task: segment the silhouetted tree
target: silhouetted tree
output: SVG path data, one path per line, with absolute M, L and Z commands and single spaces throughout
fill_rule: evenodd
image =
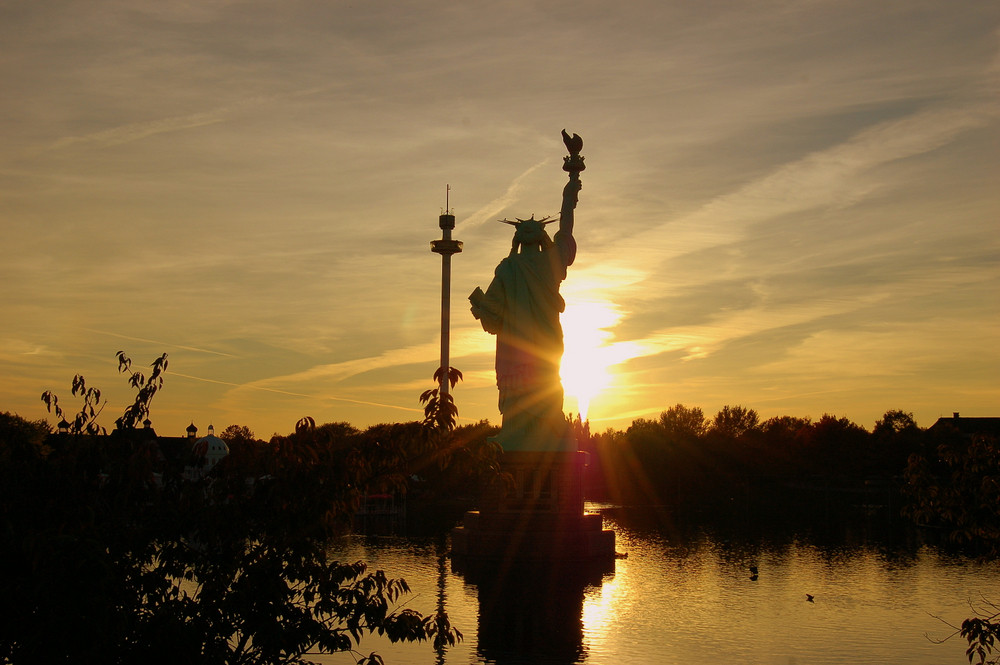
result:
M 919 429 L 916 423 L 912 412 L 905 412 L 899 409 L 886 411 L 882 418 L 877 421 L 872 432 L 876 437 L 897 435 L 907 433 L 918 433 Z
M 624 432 L 610 428 L 603 432 L 592 436 L 592 443 L 595 454 L 599 461 L 600 474 L 591 480 L 590 486 L 595 489 L 596 498 L 621 503 L 629 503 L 633 500 L 628 496 L 626 464 L 625 459 L 627 455 L 627 445 Z
M 788 508 L 801 508 L 804 515 L 810 502 L 821 501 L 828 508 L 830 491 L 851 491 L 871 487 L 874 475 L 887 480 L 901 473 L 898 451 L 894 458 L 865 429 L 847 419 L 825 414 L 818 422 L 791 416 L 774 417 L 761 424 L 755 410 L 740 406 L 726 406 L 708 423 L 699 409 L 678 404 L 661 413 L 657 420 L 637 418 L 625 432 L 609 430 L 593 439 L 603 472 L 603 486 L 609 499 L 624 502 L 658 502 L 674 508 L 726 513 L 751 501 L 764 512 L 788 512 Z M 904 447 L 908 452 L 915 445 L 907 439 L 913 432 L 903 414 L 889 413 L 885 422 L 895 424 L 894 441 L 908 440 Z M 846 509 L 850 507 L 850 502 L 838 502 Z
M 788 442 L 793 441 L 802 432 L 810 427 L 812 423 L 810 418 L 802 418 L 790 416 L 776 416 L 765 421 L 760 428 L 765 435 L 774 439 Z
M 242 425 L 237 425 L 233 424 L 228 426 L 219 434 L 219 438 L 223 439 L 228 444 L 250 444 L 257 441 L 254 433 L 249 427 Z
M 742 406 L 732 406 L 726 405 L 716 414 L 709 428 L 711 433 L 734 439 L 742 437 L 756 430 L 759 425 L 759 417 L 756 411 Z
M 626 474 L 619 484 L 620 490 L 628 492 L 629 500 L 644 503 L 659 503 L 663 501 L 661 489 L 665 484 L 664 479 L 668 469 L 671 451 L 668 447 L 664 432 L 658 421 L 640 418 L 633 421 L 625 433 L 623 439 L 624 445 L 617 451 L 619 455 L 619 471 Z
M 123 351 L 118 351 L 116 355 L 119 373 L 128 375 L 128 384 L 136 390 L 136 394 L 132 402 L 115 422 L 119 429 L 133 429 L 144 419 L 148 417 L 150 405 L 154 396 L 163 385 L 162 373 L 168 368 L 167 354 L 163 354 L 152 362 L 149 376 L 131 369 L 132 361 Z M 83 375 L 75 375 L 71 387 L 71 394 L 82 399 L 82 406 L 69 424 L 69 433 L 94 435 L 107 433 L 105 429 L 97 422 L 107 402 L 102 400 L 101 390 L 87 386 Z M 67 415 L 63 410 L 56 395 L 51 391 L 44 391 L 40 399 L 45 403 L 47 410 L 65 421 Z
M 0 577 L 0 663 L 126 663 L 145 662 L 224 663 L 301 663 L 307 653 L 353 650 L 364 632 L 379 632 L 393 641 L 430 639 L 442 645 L 460 638 L 443 614 L 426 617 L 394 606 L 408 586 L 362 564 L 329 560 L 326 541 L 343 530 L 364 492 L 401 482 L 410 449 L 424 445 L 373 432 L 366 440 L 339 427 L 316 427 L 312 419 L 302 419 L 292 434 L 276 437 L 267 445 L 246 445 L 252 454 L 229 456 L 200 481 L 184 481 L 177 467 L 165 464 L 151 431 L 133 428 L 162 384 L 163 359 L 148 377 L 137 378 L 121 353 L 119 369 L 128 374 L 137 396 L 109 437 L 85 434 L 102 431 L 96 421 L 103 407 L 100 393 L 75 377 L 72 390 L 85 401 L 72 433 L 48 438 L 61 443 L 46 456 L 31 426 L 0 426 L 0 531 L 4 536 L 0 566 L 19 574 Z M 57 397 L 46 392 L 45 403 L 59 414 Z M 374 654 L 359 662 L 381 662 Z
M 937 526 L 945 530 L 951 540 L 959 544 L 973 546 L 984 550 L 992 557 L 1000 556 L 1000 445 L 995 438 L 979 434 L 970 438 L 954 430 L 943 429 L 928 433 L 931 449 L 928 455 L 917 453 L 910 456 L 905 472 L 906 491 L 911 500 L 903 511 L 917 523 Z
M 1000 443 L 995 438 L 981 434 L 968 437 L 952 428 L 932 428 L 927 433 L 926 453 L 915 453 L 910 456 L 905 473 L 905 489 L 910 499 L 903 512 L 918 524 L 939 526 L 956 544 L 976 549 L 992 560 L 1000 556 Z M 1000 659 L 990 657 L 1000 636 L 1000 607 L 986 602 L 977 615 L 964 620 L 958 632 L 968 643 L 967 653 L 970 663 L 977 657 L 980 664 L 997 664 Z
M 460 371 L 452 367 L 447 368 L 447 373 L 444 367 L 439 367 L 434 374 L 433 379 L 438 387 L 424 391 L 418 399 L 424 406 L 424 423 L 426 427 L 448 430 L 453 429 L 457 423 L 458 410 L 450 391 L 446 394 L 442 394 L 441 387 L 442 379 L 446 380 L 452 389 L 457 385 L 458 381 L 462 380 L 463 376 Z
M 917 452 L 922 443 L 922 431 L 917 425 L 912 413 L 896 409 L 886 411 L 882 418 L 876 421 L 871 436 L 871 465 L 876 471 L 893 475 L 901 474 L 911 453 Z
M 689 408 L 679 403 L 660 414 L 659 423 L 666 437 L 675 441 L 696 439 L 706 432 L 708 425 L 701 408 L 697 407 Z
M 855 476 L 863 472 L 869 438 L 868 432 L 862 427 L 854 423 L 845 417 L 838 417 L 825 413 L 807 432 L 808 436 L 803 441 L 803 454 L 807 457 L 812 471 L 821 475 L 842 477 Z
M 812 424 L 811 419 L 788 416 L 777 416 L 766 420 L 760 427 L 761 440 L 766 443 L 768 454 L 767 463 L 775 475 L 787 482 L 795 479 L 797 475 L 807 471 L 813 473 L 814 469 L 807 468 L 804 452 L 806 443 L 811 437 Z
M 43 420 L 30 421 L 10 412 L 0 412 L 0 467 L 4 468 L 25 461 L 43 459 L 50 451 L 45 439 L 51 432 L 51 428 L 47 422 Z
M 500 466 L 501 448 L 492 438 L 500 429 L 483 420 L 472 424 L 461 425 L 446 433 L 439 433 L 431 438 L 435 445 L 429 452 L 414 459 L 409 465 L 410 489 L 416 501 L 416 509 L 424 520 L 439 524 L 449 520 L 454 521 L 477 500 L 482 492 L 502 481 Z

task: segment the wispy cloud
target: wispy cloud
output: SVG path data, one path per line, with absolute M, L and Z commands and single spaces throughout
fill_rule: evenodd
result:
M 440 350 L 440 342 L 435 340 L 406 347 L 386 350 L 378 355 L 358 358 L 340 362 L 319 365 L 295 373 L 271 377 L 240 386 L 243 387 L 261 387 L 299 385 L 320 382 L 330 386 L 356 376 L 373 371 L 419 363 L 431 362 L 437 358 Z M 493 350 L 493 339 L 485 333 L 470 326 L 460 326 L 453 331 L 451 350 L 453 358 L 460 358 L 467 355 L 489 353 Z
M 56 357 L 59 355 L 45 345 L 22 339 L 4 338 L 0 340 L 0 360 L 7 362 L 23 362 L 26 358 L 35 357 Z
M 1000 106 L 992 104 L 977 104 L 965 107 L 924 110 L 900 119 L 884 122 L 864 130 L 842 144 L 809 154 L 704 205 L 697 211 L 628 238 L 621 243 L 627 252 L 648 262 L 659 263 L 673 256 L 695 252 L 714 246 L 734 244 L 743 239 L 751 224 L 782 216 L 824 208 L 847 208 L 895 184 L 873 177 L 872 172 L 876 167 L 932 151 L 945 145 L 966 131 L 981 127 L 1000 118 Z
M 45 147 L 49 150 L 59 150 L 79 145 L 114 146 L 140 140 L 154 135 L 177 132 L 222 122 L 225 118 L 226 112 L 220 109 L 219 111 L 203 112 L 119 126 L 84 135 L 63 137 Z
M 232 118 L 235 114 L 279 100 L 298 100 L 333 91 L 338 87 L 333 83 L 307 87 L 280 93 L 263 95 L 259 94 L 244 97 L 229 104 L 202 111 L 113 126 L 103 130 L 75 136 L 65 136 L 35 150 L 37 151 L 57 151 L 79 146 L 95 146 L 106 147 L 117 146 L 145 139 L 156 135 L 176 133 L 222 123 Z
M 496 219 L 500 212 L 518 201 L 518 195 L 525 180 L 536 171 L 543 166 L 550 163 L 551 159 L 545 159 L 533 165 L 516 177 L 508 186 L 502 195 L 488 202 L 463 220 L 456 227 L 456 232 L 483 225 L 486 222 Z
M 170 375 L 201 382 L 254 391 L 258 391 L 293 397 L 298 397 L 321 402 L 334 402 L 391 409 L 409 412 L 420 412 L 420 409 L 392 404 L 348 398 L 325 393 L 319 394 L 312 394 L 272 388 L 262 385 L 258 382 L 248 383 L 236 383 L 200 377 L 173 371 Z
M 432 357 L 436 347 L 432 342 L 407 348 L 388 350 L 377 356 L 360 358 L 347 361 L 320 365 L 293 374 L 271 377 L 240 386 L 244 388 L 258 388 L 278 385 L 285 386 L 322 381 L 331 385 L 357 375 L 379 369 L 412 363 L 419 359 Z

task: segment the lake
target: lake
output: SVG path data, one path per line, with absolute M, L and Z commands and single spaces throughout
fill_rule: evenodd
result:
M 938 644 L 954 631 L 945 621 L 957 626 L 972 613 L 970 602 L 982 606 L 985 600 L 1000 601 L 999 565 L 951 554 L 922 541 L 920 533 L 891 527 L 883 517 L 845 523 L 762 528 L 751 515 L 722 526 L 675 526 L 657 509 L 591 505 L 617 533 L 617 550 L 628 557 L 615 561 L 614 572 L 567 576 L 529 570 L 506 571 L 502 594 L 487 579 L 475 579 L 454 571 L 448 559 L 438 556 L 445 539 L 397 536 L 350 536 L 335 543 L 335 556 L 343 561 L 363 560 L 392 577 L 405 577 L 412 591 L 402 604 L 428 614 L 442 602 L 465 640 L 437 654 L 430 644 L 390 645 L 386 640 L 365 638 L 360 653 L 378 652 L 388 664 L 545 663 L 555 665 L 620 663 L 660 665 L 703 663 L 778 665 L 842 665 L 860 663 L 931 665 L 967 663 L 964 640 L 957 636 Z M 314 657 L 321 663 L 354 663 L 347 653 Z

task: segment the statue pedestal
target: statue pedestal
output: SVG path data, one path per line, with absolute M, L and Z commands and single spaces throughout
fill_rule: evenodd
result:
M 602 517 L 595 513 L 585 513 L 582 486 L 582 474 L 587 454 L 579 451 L 507 451 L 502 458 L 502 469 L 513 477 L 514 483 L 504 494 L 499 492 L 484 496 L 481 510 L 466 512 L 462 525 L 452 530 L 452 556 L 457 567 L 495 562 L 513 563 L 522 562 L 574 562 L 595 564 L 610 571 L 614 568 L 615 536 L 613 531 L 603 529 Z

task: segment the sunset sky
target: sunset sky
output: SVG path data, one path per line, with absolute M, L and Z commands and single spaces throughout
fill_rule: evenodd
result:
M 438 358 L 441 259 L 430 252 L 447 187 L 465 251 L 453 259 L 453 363 L 466 377 L 454 393 L 463 421 L 499 420 L 493 372 L 493 343 L 468 312 L 467 294 L 489 284 L 495 265 L 509 250 L 512 229 L 496 219 L 557 214 L 563 185 L 561 128 L 583 136 L 586 164 L 575 229 L 580 252 L 565 284 L 567 412 L 587 401 L 593 429 L 620 428 L 681 402 L 712 415 L 726 404 L 755 408 L 761 417 L 842 415 L 868 428 L 888 409 L 911 410 L 922 427 L 943 415 L 1000 416 L 1000 3 L 974 0 L 718 2 L 658 1 L 154 1 L 10 1 L 0 4 L 0 219 L 5 257 L 0 264 L 0 408 L 32 419 L 48 417 L 38 395 L 51 388 L 71 409 L 70 379 L 80 372 L 110 400 L 102 421 L 109 429 L 130 396 L 113 355 L 121 348 L 142 366 L 169 353 L 165 387 L 153 404 L 152 421 L 159 434 L 181 435 L 185 426 L 245 424 L 262 437 L 291 430 L 301 416 L 364 425 L 417 419 Z

